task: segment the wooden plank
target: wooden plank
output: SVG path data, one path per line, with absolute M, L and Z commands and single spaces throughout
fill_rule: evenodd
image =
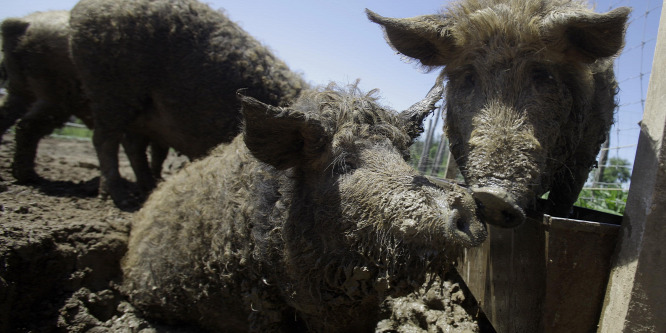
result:
M 611 259 L 620 226 L 600 223 L 593 223 L 545 216 L 544 219 L 548 226 L 546 234 L 547 251 L 546 258 L 546 285 L 541 332 L 594 332 L 597 328 L 597 324 L 601 311 L 610 269 Z
M 468 249 L 461 260 L 458 270 L 489 320 L 498 332 L 589 332 L 595 330 L 603 302 L 613 249 L 619 228 L 619 218 L 600 213 L 582 212 L 578 215 L 598 217 L 602 220 L 616 222 L 612 224 L 531 215 L 524 224 L 515 229 L 505 229 L 489 226 L 489 239 L 478 248 Z
M 489 238 L 481 247 L 467 250 L 465 257 L 461 262 L 460 269 L 467 284 L 497 332 L 536 332 L 539 328 L 541 313 L 540 309 L 545 289 L 544 238 L 543 225 L 537 220 L 530 219 L 520 227 L 513 229 L 505 229 L 489 226 Z

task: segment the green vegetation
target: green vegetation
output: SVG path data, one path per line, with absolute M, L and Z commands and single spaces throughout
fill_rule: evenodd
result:
M 92 137 L 92 131 L 85 126 L 80 119 L 76 119 L 72 122 L 79 125 L 82 127 L 76 126 L 77 127 L 71 126 L 64 126 L 60 128 L 54 130 L 53 135 L 78 138 L 91 139 Z
M 84 128 L 70 127 L 66 126 L 61 128 L 57 129 L 53 132 L 54 135 L 70 137 L 83 138 L 88 138 L 88 139 L 92 138 L 92 131 L 86 128 Z
M 631 166 L 627 160 L 617 157 L 613 157 L 609 159 L 608 165 L 603 170 L 602 182 L 616 185 L 626 183 L 630 180 L 631 174 L 629 170 Z
M 583 189 L 580 194 L 578 199 L 574 205 L 581 207 L 618 215 L 623 215 L 625 210 L 627 197 L 628 192 L 622 189 Z
M 444 177 L 446 170 L 448 154 L 448 143 L 445 138 L 443 144 L 444 145 L 443 150 L 438 159 L 438 150 L 440 146 L 440 141 L 433 141 L 428 150 L 428 157 L 426 161 L 421 161 L 421 158 L 425 141 L 417 140 L 410 148 L 410 165 L 424 174 L 440 177 Z M 419 167 L 419 162 L 424 163 Z
M 609 158 L 608 164 L 603 169 L 603 173 L 597 182 L 593 182 L 591 188 L 584 188 L 575 204 L 577 206 L 596 210 L 612 214 L 623 215 L 625 210 L 628 192 L 629 191 L 622 186 L 630 180 L 630 165 L 629 161 L 617 157 Z

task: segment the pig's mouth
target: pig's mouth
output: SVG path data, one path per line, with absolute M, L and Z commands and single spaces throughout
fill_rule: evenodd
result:
M 443 216 L 443 224 L 448 233 L 458 242 L 465 247 L 472 247 L 481 244 L 487 236 L 486 226 L 477 216 L 478 207 L 472 199 L 474 194 L 464 184 L 460 184 L 455 181 L 427 176 L 423 178 L 433 185 L 445 191 L 451 190 L 451 188 L 466 189 L 467 193 L 458 199 L 449 207 L 446 216 Z
M 517 227 L 525 221 L 526 216 L 523 210 L 508 192 L 501 188 L 497 187 L 470 187 L 466 184 L 451 180 L 432 177 L 426 177 L 429 181 L 438 186 L 444 188 L 448 186 L 456 186 L 468 188 L 477 203 L 477 209 L 480 219 L 485 223 L 501 227 L 508 228 Z
M 524 212 L 509 193 L 500 188 L 494 187 L 480 187 L 471 189 L 479 209 L 480 218 L 486 223 L 497 226 L 507 228 L 512 228 L 521 225 L 525 220 L 525 214 Z

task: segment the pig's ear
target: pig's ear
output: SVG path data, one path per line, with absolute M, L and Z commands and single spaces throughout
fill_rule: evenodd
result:
M 544 28 L 545 41 L 553 48 L 564 53 L 565 57 L 571 60 L 590 63 L 598 59 L 616 55 L 624 45 L 624 36 L 626 29 L 626 21 L 631 10 L 627 7 L 620 7 L 603 14 L 591 12 L 559 13 L 553 14 L 545 21 Z
M 30 24 L 30 23 L 18 18 L 9 18 L 1 22 L 0 29 L 2 35 L 5 39 L 10 38 L 16 40 L 19 36 L 24 35 Z
M 413 142 L 423 131 L 423 121 L 432 111 L 436 109 L 436 103 L 442 98 L 443 92 L 443 73 L 439 75 L 439 76 L 434 85 L 424 99 L 414 104 L 406 110 L 400 113 L 399 117 L 402 119 L 406 133 L 408 134 Z
M 244 128 L 245 144 L 256 158 L 281 170 L 289 168 L 319 158 L 325 148 L 326 142 L 328 142 L 326 134 L 319 120 L 308 117 L 303 113 L 287 108 L 276 107 L 265 104 L 251 97 L 239 95 L 241 101 L 244 120 Z
M 366 10 L 367 17 L 373 22 L 380 24 L 384 29 L 386 40 L 396 51 L 414 59 L 420 60 L 421 64 L 427 67 L 434 67 L 446 65 L 452 56 L 455 47 L 453 38 L 450 34 L 445 21 L 441 15 L 429 15 L 400 19 L 383 17 L 367 9 Z

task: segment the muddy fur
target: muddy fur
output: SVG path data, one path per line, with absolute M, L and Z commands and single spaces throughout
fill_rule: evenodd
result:
M 464 0 L 453 3 L 440 14 L 404 19 L 388 19 L 368 11 L 369 18 L 383 26 L 389 43 L 405 56 L 419 60 L 422 65 L 430 69 L 442 67 L 448 81 L 446 91 L 446 133 L 449 138 L 452 151 L 467 183 L 476 188 L 504 189 L 520 208 L 524 208 L 536 197 L 550 191 L 551 214 L 567 215 L 583 185 L 612 123 L 617 87 L 612 66 L 613 59 L 623 46 L 628 8 L 619 8 L 604 14 L 593 13 L 582 0 Z
M 213 331 L 236 332 L 269 332 L 282 331 L 345 332 L 372 331 L 380 317 L 380 304 L 386 296 L 402 296 L 421 286 L 427 276 L 445 272 L 460 247 L 478 245 L 486 236 L 485 227 L 476 219 L 474 202 L 467 190 L 453 185 L 443 190 L 417 174 L 405 160 L 414 137 L 407 134 L 414 125 L 406 112 L 401 116 L 378 105 L 372 96 L 359 93 L 356 88 L 342 89 L 331 86 L 325 89 L 307 91 L 289 108 L 271 107 L 248 97 L 243 97 L 244 132 L 231 143 L 218 146 L 208 157 L 193 163 L 163 184 L 153 193 L 135 219 L 123 268 L 125 275 L 124 287 L 132 302 L 147 315 L 169 322 L 191 322 Z M 428 106 L 431 112 L 437 97 Z
M 235 96 L 237 89 L 245 89 L 245 94 L 274 105 L 287 105 L 306 85 L 300 76 L 292 72 L 264 46 L 221 13 L 193 0 L 82 0 L 72 9 L 71 23 L 73 31 L 71 41 L 72 56 L 80 72 L 84 87 L 92 102 L 93 113 L 97 126 L 93 139 L 100 161 L 102 176 L 100 190 L 111 195 L 117 202 L 121 202 L 116 154 L 121 133 L 128 128 L 136 129 L 156 142 L 172 147 L 192 159 L 200 158 L 220 142 L 229 142 L 240 132 L 239 104 Z M 146 159 L 137 167 L 147 173 Z

